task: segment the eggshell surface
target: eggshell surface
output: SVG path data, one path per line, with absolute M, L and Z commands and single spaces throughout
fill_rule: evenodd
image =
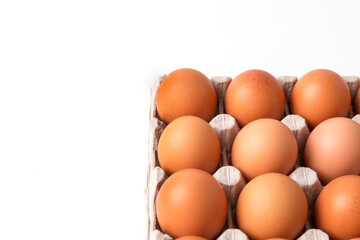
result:
M 209 122 L 215 115 L 217 104 L 217 98 L 215 90 L 209 79 L 202 73 L 196 70 L 187 68 L 179 69 L 172 72 L 162 80 L 157 92 L 156 101 L 157 110 L 160 117 L 164 122 L 168 123 L 179 117 L 187 115 L 197 116 Z
M 328 184 L 321 192 L 316 202 L 314 214 L 314 218 L 316 227 L 327 233 L 331 239 L 347 240 L 353 238 L 360 238 L 360 176 L 354 175 L 347 175 L 335 179 Z
M 277 120 L 267 118 L 265 119 L 258 119 L 248 124 L 239 132 L 234 141 L 232 148 L 232 162 L 233 166 L 240 170 L 240 171 L 247 181 L 265 173 L 275 172 L 287 174 L 293 169 L 297 159 L 298 149 L 296 138 L 290 129 L 283 123 Z
M 309 72 L 299 79 L 293 88 L 290 100 L 290 108 L 292 113 L 302 116 L 306 121 L 311 130 L 315 128 L 320 123 L 330 118 L 337 117 L 346 117 L 349 111 L 351 103 L 351 98 L 350 91 L 345 81 L 336 73 L 330 70 L 324 69 L 318 69 Z
M 289 239 L 281 238 L 273 238 L 269 239 L 266 240 L 287 240 Z
M 255 178 L 247 184 L 240 194 L 237 204 L 236 211 L 237 223 L 240 229 L 251 239 L 257 240 L 258 239 L 280 238 L 293 239 L 298 235 L 304 226 L 307 217 L 308 209 L 307 200 L 303 191 L 297 183 L 289 177 L 285 175 L 277 173 L 266 173 Z
M 351 119 L 337 117 L 339 118 L 332 118 L 325 121 L 318 125 L 311 133 L 307 141 L 304 152 L 304 166 L 308 167 L 316 171 L 319 178 L 322 184 L 325 185 L 335 178 L 345 175 L 352 174 L 360 174 L 360 125 Z
M 227 215 L 227 201 L 225 193 L 220 185 L 213 176 L 206 172 L 198 169 L 184 169 L 173 174 L 166 180 L 160 189 L 157 200 L 156 208 L 158 221 L 162 230 L 174 238 L 185 236 L 198 236 L 210 239 L 216 238 L 220 233 L 225 223 Z
M 208 240 L 206 238 L 195 236 L 185 236 L 187 237 L 182 237 L 175 239 L 178 240 Z
M 354 105 L 354 109 L 356 114 L 360 114 L 360 90 L 358 90 L 355 101 Z
M 161 167 L 169 174 L 171 174 L 177 171 L 187 168 L 198 168 L 213 174 L 217 168 L 220 157 L 220 143 L 217 135 L 214 129 L 204 120 L 200 118 L 192 116 L 183 116 L 172 121 L 165 129 L 160 137 L 158 148 L 158 156 Z
M 240 126 L 242 127 L 254 120 L 262 118 L 269 118 L 280 119 L 284 111 L 285 103 L 285 95 L 281 86 L 275 77 L 269 73 L 261 70 L 248 70 L 234 78 L 228 87 L 225 97 L 225 106 L 226 112 L 235 118 Z

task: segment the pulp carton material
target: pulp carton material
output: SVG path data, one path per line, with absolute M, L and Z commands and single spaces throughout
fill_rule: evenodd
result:
M 210 78 L 215 89 L 218 98 L 216 115 L 209 123 L 214 129 L 219 137 L 221 149 L 221 154 L 219 164 L 217 170 L 213 175 L 223 188 L 226 194 L 228 202 L 228 211 L 227 220 L 221 235 L 216 240 L 248 240 L 247 235 L 237 228 L 236 219 L 236 203 L 239 195 L 246 184 L 246 182 L 240 171 L 231 165 L 231 150 L 232 144 L 237 134 L 241 129 L 233 117 L 225 113 L 224 101 L 227 88 L 232 80 L 230 77 L 225 77 L 222 76 Z M 277 79 L 283 88 L 286 99 L 284 115 L 281 121 L 290 128 L 297 140 L 299 153 L 296 164 L 289 176 L 298 183 L 303 190 L 307 198 L 309 209 L 308 219 L 302 232 L 298 237 L 299 240 L 329 240 L 328 235 L 319 229 L 315 229 L 311 219 L 314 205 L 319 194 L 323 187 L 320 182 L 315 171 L 309 168 L 303 167 L 303 153 L 306 142 L 310 132 L 304 119 L 300 116 L 291 114 L 289 110 L 289 100 L 293 87 L 297 81 L 297 77 L 291 76 L 280 76 Z M 157 90 L 161 82 L 165 76 L 161 76 L 153 85 L 151 89 L 150 123 L 149 134 L 149 160 L 146 193 L 147 199 L 148 229 L 147 240 L 168 240 L 172 239 L 169 235 L 162 233 L 156 218 L 156 197 L 161 186 L 167 177 L 166 173 L 160 167 L 157 155 L 157 147 L 160 136 L 166 125 L 160 118 L 157 112 L 155 99 Z M 353 103 L 360 84 L 360 79 L 356 76 L 345 76 L 344 79 L 347 83 L 350 90 Z M 348 117 L 360 123 L 360 114 L 354 116 L 352 105 Z

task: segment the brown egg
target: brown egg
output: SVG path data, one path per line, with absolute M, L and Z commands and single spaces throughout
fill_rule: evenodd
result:
M 248 124 L 239 132 L 234 141 L 232 148 L 232 164 L 240 171 L 247 181 L 248 181 L 264 173 L 275 172 L 287 174 L 292 170 L 296 162 L 298 153 L 298 148 L 296 139 L 293 133 L 286 125 L 279 121 L 273 119 L 265 118 L 256 120 Z
M 353 238 L 360 238 L 360 176 L 354 175 L 348 175 L 337 178 L 329 183 L 321 192 L 315 204 L 314 217 L 316 227 L 327 233 L 331 239 L 347 240 Z
M 311 133 L 307 141 L 304 152 L 304 166 L 308 167 L 316 171 L 319 178 L 322 184 L 325 185 L 334 179 L 340 176 L 352 174 L 360 174 L 360 125 L 351 119 L 338 117 L 339 118 L 332 118 L 325 121 L 318 125 Z
M 280 119 L 283 113 L 285 104 L 285 96 L 282 88 L 276 78 L 269 73 L 261 70 L 250 70 L 242 73 L 232 80 L 226 92 L 225 99 L 225 104 L 226 112 L 235 118 L 241 127 L 254 120 L 262 118 L 269 118 Z
M 269 239 L 266 240 L 287 240 L 289 239 L 281 238 L 271 238 Z
M 356 114 L 360 114 L 360 90 L 358 90 L 356 97 L 354 106 L 354 110 Z
M 237 204 L 236 212 L 237 222 L 240 229 L 252 240 L 274 238 L 274 237 L 290 239 L 294 239 L 300 232 L 304 226 L 307 217 L 308 209 L 307 200 L 303 191 L 297 183 L 289 177 L 285 175 L 277 173 L 266 173 L 255 178 L 247 184 L 240 194 Z
M 216 238 L 220 233 L 225 223 L 227 215 L 227 201 L 225 193 L 220 185 L 213 176 L 206 172 L 198 169 L 184 169 L 173 174 L 166 180 L 160 189 L 157 199 L 157 218 L 162 230 L 174 238 L 185 236 L 199 236 L 210 239 Z
M 295 85 L 292 91 L 290 103 L 291 112 L 304 117 L 310 130 L 311 130 L 324 120 L 335 117 L 346 117 L 349 111 L 351 102 L 350 91 L 345 81 L 336 73 L 330 70 L 322 69 L 318 69 L 309 72 L 299 79 L 299 80 Z
M 157 92 L 156 101 L 157 110 L 160 117 L 164 122 L 168 123 L 181 116 L 190 115 L 197 116 L 209 122 L 215 115 L 217 104 L 217 98 L 215 90 L 211 82 L 205 75 L 198 71 L 193 69 L 183 68 L 185 69 L 179 69 L 172 72 L 164 78 L 159 87 Z
M 208 240 L 206 238 L 195 236 L 185 236 L 187 237 L 182 237 L 175 239 L 178 240 Z
M 220 157 L 220 143 L 217 135 L 214 129 L 203 119 L 193 116 L 183 116 L 172 121 L 165 129 L 161 135 L 158 146 L 158 156 L 161 167 L 169 174 L 171 174 L 179 170 L 187 168 L 198 168 L 213 174 L 217 168 Z

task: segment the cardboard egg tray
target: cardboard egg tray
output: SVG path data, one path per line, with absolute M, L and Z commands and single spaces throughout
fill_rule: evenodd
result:
M 218 101 L 217 106 L 217 111 L 215 117 L 210 121 L 210 125 L 214 128 L 219 138 L 221 147 L 221 154 L 219 164 L 217 170 L 213 175 L 216 180 L 220 183 L 226 193 L 228 204 L 228 211 L 227 220 L 223 230 L 217 240 L 248 240 L 247 235 L 237 228 L 236 219 L 236 205 L 239 194 L 245 186 L 246 182 L 239 170 L 232 166 L 231 161 L 231 152 L 232 144 L 240 128 L 233 117 L 225 113 L 224 101 L 227 88 L 232 80 L 230 77 L 214 77 L 210 79 L 216 91 Z M 292 115 L 289 110 L 289 101 L 293 87 L 297 81 L 297 77 L 289 76 L 281 76 L 277 78 L 284 91 L 286 99 L 284 115 L 281 121 L 291 129 L 297 140 L 299 153 L 296 164 L 289 176 L 299 184 L 305 193 L 308 202 L 309 210 L 308 218 L 304 228 L 297 238 L 300 240 L 329 240 L 328 235 L 319 229 L 315 229 L 312 220 L 312 209 L 319 194 L 323 187 L 320 182 L 315 171 L 309 168 L 303 167 L 303 153 L 306 142 L 310 132 L 304 119 L 297 115 Z M 162 233 L 156 217 L 156 201 L 157 195 L 161 186 L 167 177 L 166 173 L 160 167 L 157 155 L 157 147 L 160 136 L 166 125 L 159 117 L 157 112 L 155 99 L 158 87 L 165 76 L 161 76 L 153 85 L 151 91 L 150 123 L 149 146 L 149 160 L 146 193 L 147 198 L 148 228 L 147 240 L 168 240 L 172 239 L 169 235 Z M 344 76 L 343 78 L 349 87 L 353 104 L 360 84 L 360 79 L 356 76 Z M 354 116 L 352 104 L 348 117 L 360 123 L 360 114 Z

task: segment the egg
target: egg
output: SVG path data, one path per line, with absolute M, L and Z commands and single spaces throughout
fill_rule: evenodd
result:
M 314 216 L 314 220 L 316 227 L 327 233 L 331 239 L 347 240 L 353 238 L 360 238 L 360 176 L 354 175 L 347 175 L 335 179 L 328 184 L 321 192 L 315 204 Z
M 233 143 L 231 156 L 233 166 L 240 170 L 240 171 L 247 181 L 248 181 L 264 173 L 275 172 L 287 174 L 294 168 L 297 159 L 298 149 L 296 138 L 292 132 L 286 125 L 279 121 L 274 119 L 265 118 L 253 121 L 240 130 Z
M 289 239 L 281 238 L 273 238 L 269 239 L 266 240 L 287 240 Z
M 240 229 L 252 240 L 263 239 L 276 238 L 294 239 L 301 231 L 305 224 L 308 211 L 307 199 L 303 191 L 297 183 L 288 176 L 278 173 L 268 173 L 259 176 L 250 181 L 241 192 L 237 202 L 236 213 L 237 223 Z
M 356 114 L 360 114 L 360 90 L 358 90 L 355 100 L 354 109 Z
M 309 72 L 299 79 L 299 80 L 294 87 L 290 99 L 290 108 L 292 113 L 302 116 L 306 120 L 308 127 L 312 130 L 320 123 L 327 119 L 335 117 L 346 117 L 349 111 L 351 103 L 351 98 L 350 91 L 345 81 L 336 73 L 330 70 L 324 69 L 318 69 Z
M 160 188 L 156 203 L 157 219 L 162 230 L 174 238 L 185 236 L 198 236 L 210 239 L 216 238 L 220 233 L 225 223 L 227 215 L 227 201 L 225 193 L 220 185 L 213 176 L 203 170 L 195 169 L 186 169 L 176 172 L 168 178 Z
M 156 102 L 157 111 L 160 117 L 164 122 L 168 123 L 179 117 L 187 115 L 199 116 L 208 122 L 214 117 L 217 106 L 217 98 L 215 90 L 209 79 L 202 73 L 196 70 L 187 68 L 179 69 L 172 72 L 163 79 L 157 91 Z
M 304 166 L 308 167 L 316 171 L 319 178 L 322 184 L 325 185 L 339 176 L 353 174 L 360 174 L 360 125 L 351 119 L 338 117 L 329 119 L 321 123 L 311 132 L 304 149 Z
M 206 238 L 195 236 L 185 236 L 187 237 L 182 237 L 175 239 L 178 240 L 208 240 Z
M 225 106 L 226 112 L 235 118 L 240 126 L 242 127 L 254 120 L 262 118 L 267 118 L 280 119 L 284 111 L 285 103 L 285 96 L 282 87 L 274 76 L 267 72 L 260 70 L 249 70 L 242 73 L 232 80 L 226 91 L 225 100 Z
M 165 129 L 160 137 L 158 145 L 158 157 L 160 165 L 166 173 L 171 174 L 177 171 L 187 168 L 196 168 L 201 169 L 210 173 L 214 173 L 218 165 L 220 157 L 220 143 L 217 135 L 214 129 L 204 120 L 198 117 L 192 116 L 183 116 L 172 121 Z

